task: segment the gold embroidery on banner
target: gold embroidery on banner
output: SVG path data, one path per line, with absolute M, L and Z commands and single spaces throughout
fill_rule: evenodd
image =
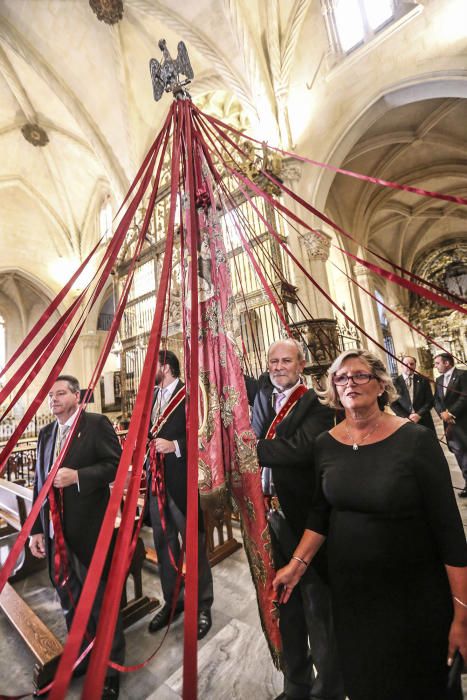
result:
M 200 490 L 203 491 L 212 490 L 212 475 L 210 467 L 202 459 L 198 459 L 198 485 Z
M 249 473 L 255 473 L 259 470 L 259 466 L 257 458 L 256 445 L 256 438 L 252 430 L 247 430 L 239 434 L 235 433 L 234 437 L 235 441 L 235 452 L 236 460 L 240 474 Z
M 213 337 L 216 337 L 223 332 L 222 317 L 222 311 L 219 302 L 214 299 L 207 307 L 205 311 L 202 315 L 202 319 L 208 326 L 200 329 L 200 333 L 204 338 L 210 330 Z
M 216 385 L 210 381 L 210 372 L 201 369 L 199 382 L 204 388 L 207 399 L 207 415 L 205 420 L 204 431 L 203 435 L 206 441 L 209 442 L 214 434 L 215 428 L 215 416 L 220 410 L 220 403 Z
M 226 428 L 232 424 L 234 419 L 233 409 L 238 403 L 239 397 L 239 393 L 233 386 L 225 386 L 223 390 L 224 391 L 224 395 L 220 397 L 220 404 L 221 416 L 223 423 Z
M 246 534 L 245 530 L 243 530 L 243 540 L 246 552 L 250 563 L 250 567 L 253 579 L 257 585 L 261 584 L 264 589 L 267 581 L 267 572 L 266 567 L 261 557 L 261 555 L 254 541 Z
M 245 503 L 245 507 L 249 518 L 252 522 L 256 519 L 256 515 L 253 502 L 252 501 L 249 497 L 245 497 L 244 499 Z

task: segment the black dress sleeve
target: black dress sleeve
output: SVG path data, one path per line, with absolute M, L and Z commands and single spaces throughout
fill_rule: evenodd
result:
M 310 510 L 307 517 L 306 528 L 327 537 L 329 526 L 329 520 L 331 507 L 325 497 L 322 486 L 323 476 L 323 470 L 320 455 L 323 443 L 329 439 L 328 434 L 324 432 L 315 442 L 313 453 L 313 467 L 315 471 L 315 486 L 311 503 Z
M 462 567 L 467 565 L 467 546 L 463 526 L 455 499 L 448 465 L 440 445 L 431 430 L 420 427 L 414 445 L 414 472 L 422 497 L 425 515 L 430 525 L 443 563 L 451 566 Z

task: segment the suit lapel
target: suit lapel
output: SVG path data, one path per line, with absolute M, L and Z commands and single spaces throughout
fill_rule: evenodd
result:
M 405 410 L 410 410 L 411 404 L 410 396 L 407 387 L 405 380 L 403 375 L 400 375 L 398 379 L 398 387 L 400 396 L 401 404 Z
M 46 438 L 44 442 L 44 455 L 42 467 L 43 469 L 43 475 L 44 481 L 53 463 L 53 455 L 56 436 L 57 431 L 58 427 L 57 421 L 56 421 L 50 425 L 50 429 Z
M 448 402 L 451 404 L 451 400 L 455 401 L 456 395 L 453 391 L 455 388 L 459 375 L 457 369 L 454 369 L 451 376 L 449 383 L 446 390 L 446 394 L 444 397 L 446 406 Z

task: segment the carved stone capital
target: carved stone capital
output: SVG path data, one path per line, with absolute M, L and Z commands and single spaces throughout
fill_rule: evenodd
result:
M 95 349 L 99 347 L 100 340 L 95 331 L 91 330 L 83 334 L 80 338 L 83 349 Z
M 330 241 L 329 236 L 322 232 L 317 233 L 309 231 L 303 234 L 304 243 L 310 257 L 314 261 L 321 261 L 325 262 L 329 259 Z
M 372 274 L 372 272 L 365 267 L 365 266 L 358 263 L 354 265 L 354 273 L 356 277 L 366 277 L 371 278 Z
M 280 177 L 284 182 L 293 183 L 299 182 L 302 176 L 303 168 L 303 163 L 294 159 L 289 157 L 290 158 L 285 158 L 282 162 Z

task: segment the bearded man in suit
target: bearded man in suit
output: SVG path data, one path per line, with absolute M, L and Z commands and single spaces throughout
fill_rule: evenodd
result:
M 148 490 L 149 512 L 158 562 L 164 603 L 149 624 L 149 632 L 155 632 L 168 625 L 173 599 L 176 591 L 177 569 L 180 556 L 180 537 L 185 538 L 187 497 L 187 463 L 186 440 L 185 385 L 181 382 L 179 360 L 173 352 L 163 349 L 159 354 L 151 422 L 152 455 L 148 472 Z M 200 511 L 198 541 L 198 639 L 202 639 L 212 626 L 211 609 L 213 601 L 213 586 L 212 575 L 206 551 L 206 545 L 202 515 Z M 181 585 L 175 606 L 174 618 L 184 611 L 184 591 Z
M 305 363 L 302 347 L 296 340 L 290 339 L 274 342 L 268 350 L 268 367 L 269 379 L 263 377 L 253 406 L 252 426 L 258 439 L 257 452 L 262 469 L 263 491 L 267 508 L 275 567 L 279 568 L 289 561 L 304 531 L 315 484 L 312 449 L 314 438 L 334 425 L 334 412 L 320 403 L 314 390 L 306 388 L 300 379 Z M 298 700 L 325 698 L 329 700 L 343 700 L 344 695 L 333 630 L 331 603 L 326 578 L 325 552 L 320 552 L 310 566 L 303 560 L 302 565 L 307 569 L 298 587 L 293 592 L 288 602 L 280 607 L 280 628 L 283 650 L 284 691 L 277 698 Z
M 453 356 L 448 353 L 441 353 L 434 357 L 434 365 L 440 375 L 436 378 L 435 401 L 435 408 L 443 422 L 447 443 L 450 450 L 455 456 L 464 478 L 465 484 L 464 488 L 458 495 L 462 498 L 467 497 L 467 371 L 456 369 Z
M 56 379 L 49 393 L 50 408 L 56 419 L 41 430 L 38 437 L 34 495 L 36 499 L 56 458 L 63 447 L 68 433 L 74 425 L 75 421 L 79 421 L 66 453 L 62 467 L 57 471 L 53 484 L 53 493 L 45 499 L 39 516 L 32 528 L 29 546 L 33 555 L 39 558 L 48 558 L 50 576 L 59 597 L 67 626 L 70 630 L 74 614 L 94 551 L 110 496 L 109 484 L 114 481 L 121 454 L 121 448 L 116 434 L 109 420 L 100 414 L 84 412 L 77 418 L 80 400 L 80 389 L 78 380 L 70 375 L 61 375 Z M 95 637 L 106 580 L 99 585 L 87 629 L 88 640 L 83 640 L 83 649 Z M 122 621 L 119 615 L 117 622 L 110 659 L 123 665 L 125 646 Z M 119 676 L 116 670 L 108 669 L 102 696 L 105 700 L 116 699 L 119 693 Z M 55 570 L 55 554 L 63 537 L 65 550 L 65 561 L 61 560 L 61 573 Z M 87 659 L 78 668 L 74 675 L 81 675 L 86 669 Z M 65 567 L 68 575 L 66 585 L 62 585 Z
M 416 365 L 416 358 L 406 355 L 402 360 L 403 368 L 402 373 L 394 380 L 394 384 L 399 395 L 396 401 L 391 404 L 392 409 L 397 416 L 408 418 L 414 422 L 429 428 L 435 432 L 435 428 L 430 411 L 434 404 L 434 398 L 429 380 L 415 373 Z

